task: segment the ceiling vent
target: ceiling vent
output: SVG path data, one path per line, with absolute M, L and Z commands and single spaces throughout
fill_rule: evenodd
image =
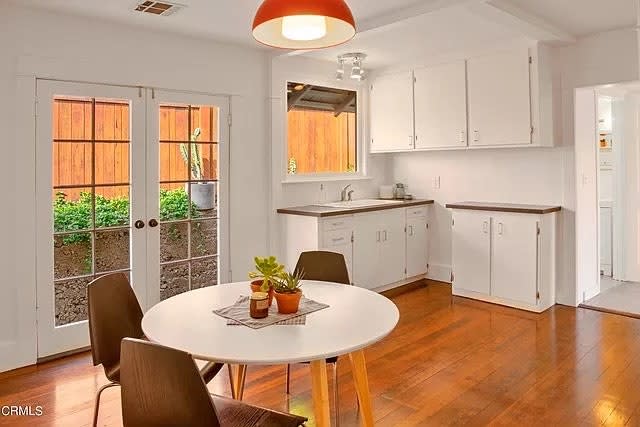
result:
M 134 10 L 139 12 L 152 14 L 157 15 L 168 16 L 173 14 L 186 6 L 182 5 L 165 1 L 152 1 L 148 0 L 137 4 Z

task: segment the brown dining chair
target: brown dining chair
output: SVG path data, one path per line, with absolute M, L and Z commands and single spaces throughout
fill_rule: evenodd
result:
M 178 426 L 203 427 L 295 427 L 304 425 L 307 418 L 250 405 L 240 401 L 210 394 L 191 355 L 185 352 L 142 340 L 127 338 L 122 341 L 121 370 L 121 397 L 123 426 L 128 427 Z
M 294 272 L 303 274 L 303 279 L 340 283 L 348 285 L 351 284 L 345 259 L 343 254 L 325 251 L 310 251 L 301 253 L 295 268 Z M 333 379 L 336 425 L 339 426 L 339 403 L 338 374 L 337 367 L 338 357 L 326 358 L 326 363 L 333 365 Z M 286 373 L 286 393 L 290 394 L 290 365 L 288 363 Z
M 112 273 L 100 277 L 89 283 L 87 290 L 89 328 L 93 365 L 103 365 L 105 375 L 109 382 L 98 389 L 94 408 L 93 425 L 97 425 L 101 394 L 106 389 L 120 384 L 120 346 L 123 338 L 145 338 L 141 325 L 143 314 L 137 299 L 127 277 L 124 273 Z M 209 362 L 203 367 L 202 374 L 206 382 L 211 381 L 224 365 L 217 363 Z

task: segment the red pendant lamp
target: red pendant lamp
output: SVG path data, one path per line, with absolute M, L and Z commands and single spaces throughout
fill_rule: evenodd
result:
M 272 47 L 288 49 L 316 49 L 330 47 L 344 43 L 353 38 L 356 32 L 354 19 L 350 9 L 344 0 L 264 0 L 256 13 L 253 24 L 253 36 L 259 42 Z

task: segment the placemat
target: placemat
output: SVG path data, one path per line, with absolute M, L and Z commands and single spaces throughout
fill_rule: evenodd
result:
M 269 314 L 266 318 L 260 319 L 255 319 L 250 317 L 249 306 L 250 296 L 241 296 L 233 305 L 213 311 L 216 314 L 227 319 L 227 325 L 243 325 L 254 329 L 258 329 L 273 325 L 302 325 L 306 323 L 306 315 L 329 307 L 329 305 L 312 300 L 302 296 L 298 312 L 291 314 L 280 314 L 277 310 L 277 304 L 275 300 L 269 310 Z

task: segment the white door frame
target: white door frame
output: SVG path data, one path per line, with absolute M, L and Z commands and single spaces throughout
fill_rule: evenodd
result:
M 173 104 L 212 105 L 219 108 L 218 128 L 219 132 L 218 151 L 219 166 L 218 175 L 218 263 L 219 284 L 228 282 L 230 269 L 229 208 L 229 194 L 230 176 L 229 172 L 230 154 L 229 146 L 230 136 L 230 121 L 226 118 L 230 116 L 230 96 L 225 96 L 186 92 L 152 89 L 147 91 L 147 120 L 149 132 L 147 140 L 147 209 L 146 216 L 147 220 L 152 218 L 159 219 L 159 179 L 160 175 L 159 164 L 159 106 L 164 103 Z M 147 286 L 148 309 L 160 301 L 160 227 L 156 227 L 154 232 L 147 232 L 147 246 L 149 254 L 147 261 L 148 279 L 150 283 L 157 283 L 158 286 Z
M 52 197 L 52 119 L 51 110 L 52 100 L 55 95 L 130 100 L 130 191 L 130 225 L 138 218 L 144 216 L 144 185 L 145 181 L 144 154 L 146 138 L 144 99 L 140 90 L 136 88 L 82 83 L 76 83 L 37 79 L 36 84 L 36 213 L 36 276 L 38 357 L 41 358 L 89 346 L 88 326 L 86 321 L 55 327 L 54 257 L 52 239 L 53 232 Z M 143 239 L 144 235 L 131 226 L 130 237 L 131 246 L 130 255 L 131 281 L 142 305 L 146 306 L 146 298 L 144 290 L 146 267 L 143 261 L 146 256 L 146 245 Z

